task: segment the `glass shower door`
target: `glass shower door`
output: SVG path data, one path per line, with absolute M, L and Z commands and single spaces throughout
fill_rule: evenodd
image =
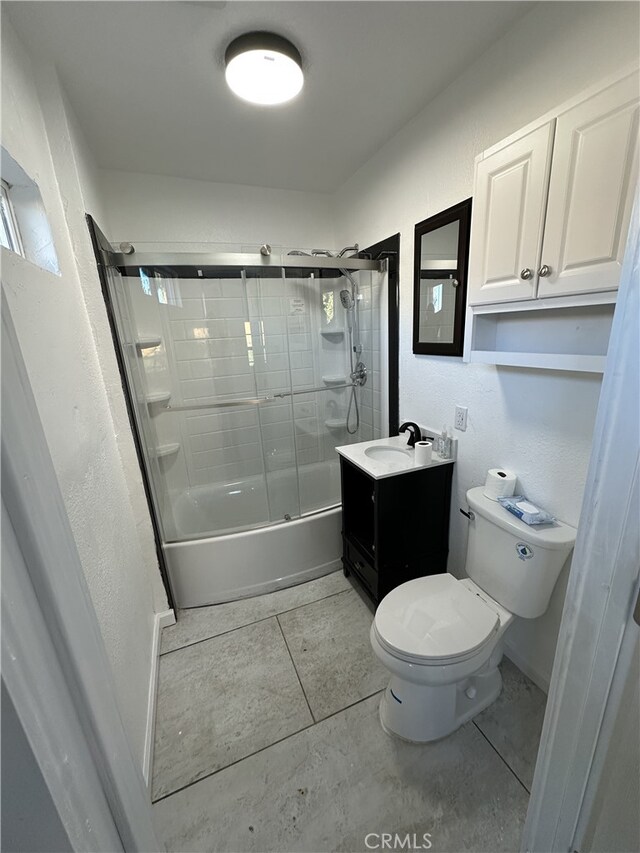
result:
M 112 283 L 113 300 L 119 307 L 118 325 L 124 336 L 137 414 L 156 506 L 168 543 L 235 532 L 278 523 L 340 504 L 340 482 L 337 446 L 382 435 L 380 421 L 380 328 L 381 278 L 364 269 L 346 277 L 340 269 L 287 266 L 240 266 L 230 254 L 228 266 L 124 267 L 119 287 Z M 350 384 L 352 338 L 363 350 L 353 355 L 367 364 L 367 385 L 356 389 L 359 419 L 355 411 Z M 358 295 L 357 323 L 341 297 L 345 290 Z
M 270 522 L 278 522 L 300 516 L 296 445 L 294 431 L 290 340 L 286 292 L 282 269 L 257 270 L 249 268 L 242 272 L 247 302 L 248 330 L 255 381 L 255 394 L 269 399 L 257 409 Z
M 266 317 L 257 319 L 255 305 L 251 305 L 244 270 L 232 269 L 207 271 L 208 278 L 173 278 L 164 271 L 140 269 L 139 275 L 126 277 L 132 336 L 138 343 L 141 389 L 137 405 L 146 411 L 150 425 L 145 436 L 152 477 L 163 497 L 158 506 L 168 541 L 178 541 L 259 527 L 299 512 L 294 454 L 286 442 L 286 423 L 291 424 L 291 402 L 271 398 L 274 391 L 281 390 L 278 351 L 282 343 Z M 294 475 L 288 477 L 280 472 L 294 465 Z

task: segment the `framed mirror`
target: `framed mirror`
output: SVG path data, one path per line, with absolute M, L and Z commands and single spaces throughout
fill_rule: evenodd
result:
M 414 293 L 413 352 L 417 354 L 462 356 L 466 299 L 471 210 L 471 198 L 458 204 L 417 224 L 415 228 L 414 257 Z

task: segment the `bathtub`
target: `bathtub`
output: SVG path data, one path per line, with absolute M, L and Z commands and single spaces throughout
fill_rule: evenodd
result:
M 266 477 L 251 477 L 238 482 L 193 487 L 171 498 L 178 541 L 163 545 L 172 588 L 178 608 L 186 608 L 224 602 L 265 593 L 304 582 L 335 570 L 341 565 L 341 508 L 338 504 L 340 492 L 338 461 L 331 461 L 271 472 Z M 298 515 L 298 483 L 302 516 L 293 520 L 285 520 L 285 515 Z M 241 525 L 246 529 L 223 533 Z

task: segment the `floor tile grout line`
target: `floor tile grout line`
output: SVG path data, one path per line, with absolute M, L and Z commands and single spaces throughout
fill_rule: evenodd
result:
M 514 769 L 493 743 L 488 736 L 484 733 L 475 719 L 471 720 L 471 721 L 482 736 L 518 782 L 522 786 L 529 796 L 532 794 L 526 785 L 520 778 Z
M 309 725 L 288 734 L 278 740 L 240 758 L 229 764 L 219 768 L 168 793 L 156 799 L 152 799 L 152 805 L 162 802 L 172 796 L 181 792 L 238 764 L 263 752 L 271 747 L 279 744 L 306 731 L 308 731 L 330 719 L 336 717 L 341 713 L 345 712 L 383 692 L 383 688 L 367 696 L 362 698 L 340 710 Z
M 179 793 L 209 778 L 250 758 L 263 752 L 271 747 L 283 742 L 293 736 L 310 729 L 316 724 L 311 723 L 277 740 L 222 767 L 216 769 L 166 794 L 156 799 L 152 799 L 152 805 L 159 803 L 174 795 Z
M 379 694 L 383 693 L 386 688 L 380 688 L 348 705 L 321 718 L 316 723 L 316 725 L 335 717 L 341 713 L 352 708 L 361 703 Z
M 275 617 L 286 648 L 290 658 L 297 678 L 314 724 L 317 722 L 315 715 L 312 710 L 308 697 L 290 648 L 279 619 L 279 614 Z
M 304 604 L 263 617 L 220 633 L 209 636 L 164 652 L 159 652 L 159 658 L 164 656 L 201 643 L 213 639 L 217 638 L 249 626 L 254 625 L 272 618 L 289 613 L 307 606 L 350 591 L 351 588 L 332 593 Z M 219 606 L 217 605 L 208 605 L 211 606 Z

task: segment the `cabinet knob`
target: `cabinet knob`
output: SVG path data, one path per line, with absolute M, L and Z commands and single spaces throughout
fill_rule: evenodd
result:
M 552 272 L 551 267 L 550 268 L 547 264 L 541 266 L 537 274 L 541 277 L 548 277 L 551 273 Z
M 521 279 L 526 280 L 530 279 L 532 276 L 532 270 L 529 268 L 524 268 L 523 270 L 522 268 L 520 275 Z

